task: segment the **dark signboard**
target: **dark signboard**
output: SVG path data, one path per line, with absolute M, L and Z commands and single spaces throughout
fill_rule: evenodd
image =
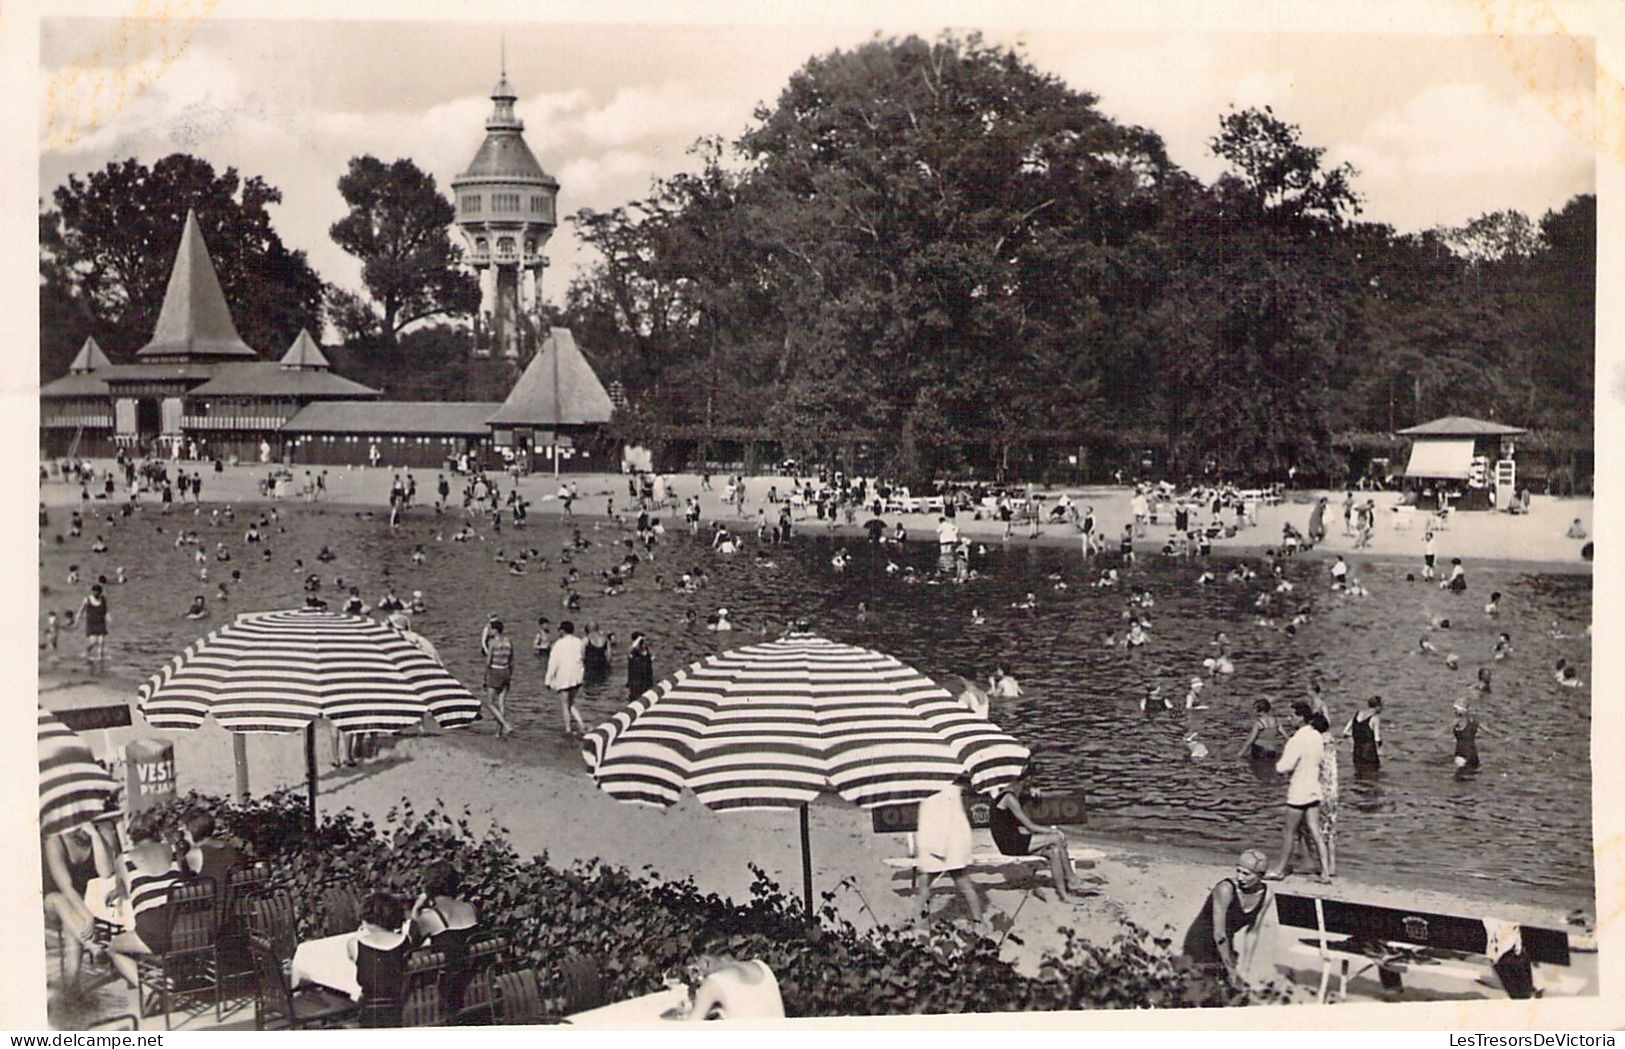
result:
M 1022 800 L 1022 808 L 1033 822 L 1043 825 L 1080 825 L 1086 822 L 1085 793 L 1080 790 L 1035 793 Z M 899 804 L 871 809 L 874 833 L 913 833 L 917 828 L 918 804 Z M 992 800 L 984 795 L 970 794 L 965 797 L 966 814 L 973 828 L 986 828 L 990 825 Z
M 128 703 L 104 706 L 54 710 L 50 712 L 66 726 L 76 732 L 130 726 L 133 721 Z

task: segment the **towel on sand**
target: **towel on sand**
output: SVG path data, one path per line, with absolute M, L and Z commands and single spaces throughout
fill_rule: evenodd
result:
M 920 802 L 916 840 L 918 869 L 927 873 L 960 870 L 969 864 L 973 849 L 972 828 L 964 810 L 960 787 L 951 785 Z

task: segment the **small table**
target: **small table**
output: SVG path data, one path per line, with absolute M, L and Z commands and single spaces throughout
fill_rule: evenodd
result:
M 678 986 L 572 1015 L 566 1018 L 572 1025 L 595 1026 L 625 1026 L 657 1023 L 663 1019 L 662 1014 L 673 1008 L 685 1005 L 688 1000 L 688 987 Z
M 345 994 L 353 1000 L 359 1000 L 363 991 L 357 981 L 356 963 L 349 955 L 349 945 L 355 938 L 356 933 L 346 933 L 301 943 L 297 946 L 290 965 L 290 985 L 315 984 Z

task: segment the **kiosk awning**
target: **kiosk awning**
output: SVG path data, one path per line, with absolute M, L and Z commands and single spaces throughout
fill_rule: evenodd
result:
M 1474 441 L 1469 440 L 1417 440 L 1413 445 L 1405 476 L 1438 479 L 1469 479 L 1474 452 Z

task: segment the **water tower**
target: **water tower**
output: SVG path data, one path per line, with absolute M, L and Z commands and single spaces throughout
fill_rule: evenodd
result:
M 451 182 L 456 198 L 456 222 L 468 245 L 467 260 L 479 275 L 483 298 L 475 342 L 475 355 L 518 361 L 535 349 L 535 327 L 533 318 L 539 307 L 542 271 L 546 264 L 542 251 L 556 225 L 555 204 L 559 183 L 544 171 L 523 138 L 523 122 L 513 113 L 516 95 L 506 79 L 505 61 L 501 77 L 491 96 L 495 106 L 486 123 L 487 136 L 468 168 Z

